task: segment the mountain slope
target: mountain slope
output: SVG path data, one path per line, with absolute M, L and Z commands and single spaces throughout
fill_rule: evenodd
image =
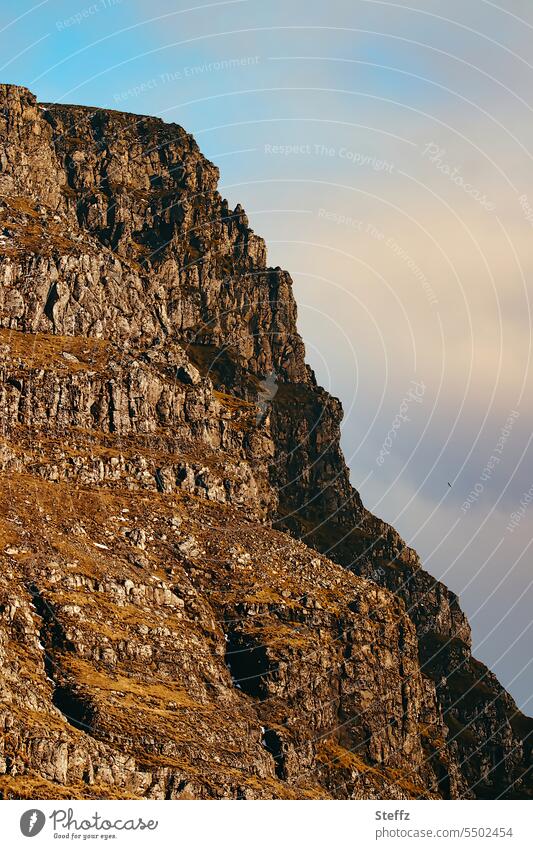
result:
M 250 229 L 243 209 L 231 210 L 216 190 L 218 172 L 183 129 L 154 118 L 75 106 L 41 105 L 23 88 L 0 85 L 0 280 L 0 350 L 2 518 L 1 634 L 3 751 L 1 793 L 13 797 L 306 798 L 522 797 L 531 794 L 531 723 L 489 672 L 471 657 L 469 627 L 454 595 L 430 577 L 393 529 L 366 511 L 350 481 L 340 448 L 341 405 L 319 387 L 305 361 L 289 274 L 267 267 L 265 244 Z M 272 399 L 266 388 L 275 378 L 277 391 Z

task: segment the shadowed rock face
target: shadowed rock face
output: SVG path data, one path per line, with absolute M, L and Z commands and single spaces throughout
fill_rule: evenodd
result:
M 491 673 L 471 657 L 469 628 L 456 597 L 422 570 L 416 554 L 393 529 L 366 511 L 350 482 L 338 440 L 342 405 L 318 386 L 304 358 L 289 274 L 267 267 L 265 244 L 250 229 L 243 209 L 231 210 L 216 190 L 218 172 L 183 129 L 152 118 L 75 106 L 39 105 L 27 89 L 0 85 L 0 476 L 0 648 L 2 681 L 0 791 L 5 798 L 355 798 L 523 797 L 531 794 L 531 720 L 524 717 Z

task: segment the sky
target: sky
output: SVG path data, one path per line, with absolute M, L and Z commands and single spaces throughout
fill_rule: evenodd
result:
M 267 240 L 269 263 L 291 271 L 308 358 L 320 382 L 344 403 L 343 446 L 353 481 L 368 508 L 395 526 L 420 555 L 426 568 L 458 593 L 472 626 L 475 655 L 490 666 L 524 709 L 533 714 L 533 574 L 533 467 L 531 335 L 533 192 L 533 9 L 529 0 L 409 0 L 332 0 L 321 4 L 296 0 L 205 2 L 198 0 L 67 0 L 0 2 L 1 81 L 28 86 L 42 102 L 79 103 L 159 116 L 184 126 L 221 170 L 220 193 L 245 207 L 252 227 Z

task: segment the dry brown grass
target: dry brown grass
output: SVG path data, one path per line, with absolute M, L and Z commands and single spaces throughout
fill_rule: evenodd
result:
M 30 773 L 14 777 L 6 775 L 0 776 L 0 798 L 4 800 L 14 799 L 23 800 L 58 800 L 109 799 L 113 800 L 126 799 L 142 800 L 142 798 L 125 789 L 109 785 L 80 783 L 68 785 L 57 784 Z
M 40 333 L 34 334 L 25 333 L 0 327 L 0 343 L 8 347 L 10 359 L 23 362 L 26 367 L 60 371 L 104 371 L 113 352 L 112 344 L 107 341 L 92 338 L 70 337 Z M 76 357 L 79 363 L 64 357 L 62 353 L 67 353 Z
M 388 785 L 395 785 L 411 799 L 428 799 L 427 789 L 417 784 L 408 776 L 408 772 L 389 767 L 378 767 L 370 765 L 356 753 L 345 748 L 331 737 L 321 743 L 318 755 L 318 759 L 326 766 L 333 769 L 343 769 L 360 774 L 373 783 L 380 794 L 387 798 L 386 789 Z

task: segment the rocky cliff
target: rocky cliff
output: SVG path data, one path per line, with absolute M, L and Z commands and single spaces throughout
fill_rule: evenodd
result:
M 424 572 L 416 555 L 392 528 L 366 511 L 351 484 L 339 445 L 340 403 L 317 386 L 298 333 L 290 276 L 267 266 L 265 244 L 249 227 L 243 208 L 230 209 L 217 191 L 218 172 L 181 127 L 152 118 L 83 107 L 39 104 L 25 88 L 0 85 L 0 502 L 1 795 L 5 798 L 518 798 L 531 795 L 531 726 L 488 670 L 471 657 L 469 627 L 454 595 Z

